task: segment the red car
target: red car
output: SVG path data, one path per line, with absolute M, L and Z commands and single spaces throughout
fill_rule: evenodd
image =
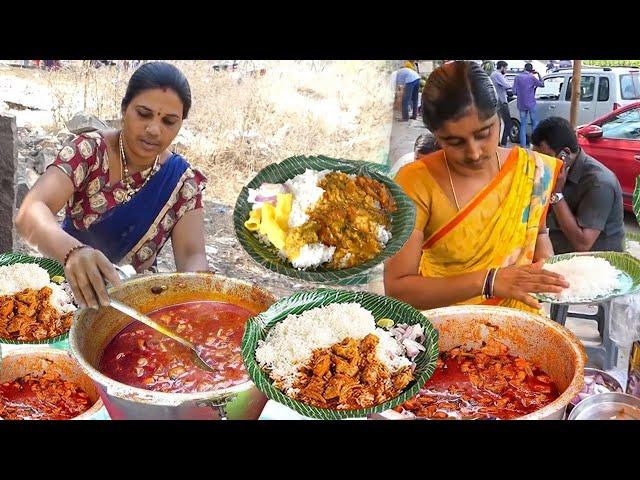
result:
M 617 177 L 621 185 L 625 210 L 632 211 L 632 197 L 635 186 L 636 179 L 640 174 L 640 102 L 636 102 L 615 110 L 578 129 L 578 142 L 585 152 L 599 161 L 612 171 Z

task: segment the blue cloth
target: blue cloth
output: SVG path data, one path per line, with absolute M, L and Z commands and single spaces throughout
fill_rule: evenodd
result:
M 538 125 L 536 110 L 536 106 L 535 105 L 527 110 L 520 110 L 520 146 L 523 148 L 527 148 L 526 136 L 527 132 L 527 117 L 530 117 L 532 126 L 532 133 Z
M 538 87 L 543 87 L 544 83 L 536 75 L 526 72 L 522 72 L 515 77 L 513 87 L 513 92 L 517 97 L 517 105 L 519 110 L 521 111 L 530 109 L 536 105 L 535 92 Z
M 412 113 L 412 119 L 417 118 L 418 106 L 419 89 L 420 83 L 419 77 L 418 79 L 405 85 L 402 102 L 402 116 L 403 120 L 409 120 L 409 106 L 411 103 Z
M 418 79 L 420 79 L 420 75 L 414 70 L 407 67 L 402 67 L 404 68 L 399 69 L 397 73 L 396 80 L 396 85 L 403 86 Z
M 173 154 L 161 167 L 145 186 L 127 202 L 116 206 L 109 210 L 86 230 L 79 230 L 75 228 L 71 219 L 66 216 L 61 227 L 68 233 L 83 243 L 99 250 L 113 263 L 119 263 L 149 229 L 155 219 L 163 208 L 167 204 L 181 177 L 189 166 L 186 160 L 178 154 Z

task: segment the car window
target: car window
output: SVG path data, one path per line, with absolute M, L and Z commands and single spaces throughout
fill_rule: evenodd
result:
M 601 101 L 608 101 L 609 99 L 609 80 L 608 78 L 603 76 L 604 77 L 600 77 L 598 87 L 598 96 L 597 100 L 600 102 Z
M 544 79 L 544 87 L 537 88 L 535 96 L 537 100 L 559 100 L 562 86 L 564 80 L 564 76 L 556 76 L 554 77 L 548 77 Z
M 640 107 L 638 107 L 621 113 L 611 118 L 602 124 L 603 138 L 628 139 L 640 140 Z
M 595 88 L 595 84 L 596 76 L 581 76 L 580 89 L 580 101 L 593 101 Z M 571 100 L 572 88 L 572 77 L 569 81 L 565 98 L 568 102 Z
M 640 75 L 637 73 L 633 74 L 625 74 L 620 76 L 620 81 L 621 97 L 625 100 L 629 100 L 640 99 Z

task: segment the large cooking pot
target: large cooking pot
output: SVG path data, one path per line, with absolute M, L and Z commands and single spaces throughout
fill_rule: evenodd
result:
M 587 359 L 583 345 L 571 331 L 547 318 L 534 314 L 510 308 L 486 306 L 451 306 L 422 312 L 439 332 L 439 351 L 446 351 L 461 345 L 477 348 L 481 347 L 482 341 L 493 338 L 508 346 L 510 354 L 522 357 L 539 365 L 552 379 L 561 394 L 557 399 L 539 410 L 519 418 L 528 420 L 547 419 L 559 420 L 564 418 L 566 406 L 582 390 L 584 383 L 584 367 Z M 389 411 L 385 418 L 396 418 L 395 412 Z
M 0 360 L 0 383 L 12 381 L 28 374 L 42 375 L 48 372 L 57 373 L 60 377 L 81 387 L 88 395 L 93 405 L 87 411 L 71 419 L 73 420 L 87 420 L 97 416 L 103 405 L 94 382 L 83 372 L 68 352 L 46 347 L 19 347 L 4 355 Z
M 112 419 L 258 419 L 267 399 L 250 381 L 228 388 L 214 391 L 191 393 L 171 393 L 157 392 L 134 387 L 116 381 L 104 375 L 97 369 L 102 353 L 109 343 L 132 319 L 111 308 L 101 308 L 96 311 L 87 309 L 78 311 L 72 325 L 69 338 L 70 350 L 81 366 L 96 384 L 106 408 Z M 247 283 L 208 273 L 168 273 L 135 277 L 109 289 L 110 296 L 145 313 L 167 306 L 190 301 L 219 301 L 235 304 L 257 313 L 267 309 L 276 299 L 270 294 Z

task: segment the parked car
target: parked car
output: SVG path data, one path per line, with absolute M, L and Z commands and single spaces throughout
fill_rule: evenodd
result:
M 507 71 L 505 74 L 505 78 L 510 86 L 511 87 L 507 89 L 507 101 L 509 102 L 515 98 L 515 97 L 513 93 L 513 85 L 515 78 L 519 72 L 513 71 Z
M 603 115 L 640 100 L 640 69 L 624 67 L 588 67 L 581 70 L 580 97 L 577 124 L 581 125 L 586 124 Z M 537 117 L 539 121 L 551 116 L 558 116 L 569 119 L 570 115 L 572 69 L 561 69 L 543 77 L 545 85 L 537 89 L 536 93 L 537 105 Z M 512 126 L 510 134 L 510 140 L 515 143 L 519 142 L 520 119 L 516 101 L 512 100 L 509 104 L 509 108 L 512 120 Z M 531 125 L 527 124 L 527 131 L 529 137 L 531 133 Z
M 630 104 L 600 117 L 587 125 L 578 128 L 578 142 L 585 152 L 601 162 L 615 174 L 621 185 L 623 193 L 623 202 L 626 210 L 632 211 L 632 197 L 636 179 L 640 174 L 640 101 Z

